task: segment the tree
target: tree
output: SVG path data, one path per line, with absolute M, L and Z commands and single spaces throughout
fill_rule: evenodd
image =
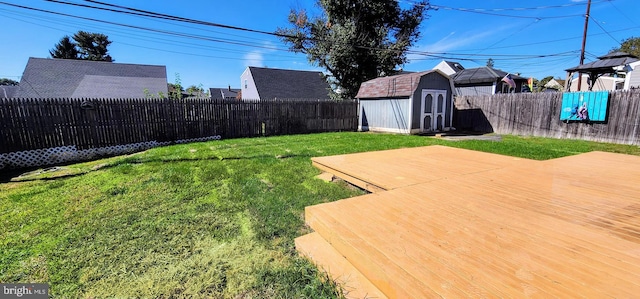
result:
M 201 83 L 199 86 L 192 85 L 188 87 L 187 87 L 186 91 L 189 95 L 193 96 L 202 97 L 208 97 L 208 91 L 205 91 Z
M 640 37 L 632 37 L 625 39 L 618 48 L 614 48 L 609 52 L 615 52 L 619 51 L 628 53 L 633 55 L 637 57 L 640 57 Z
M 180 74 L 176 72 L 175 75 L 174 83 L 168 83 L 168 95 L 170 99 L 182 99 L 182 92 L 184 92 L 184 88 L 182 87 L 182 83 L 181 79 Z
M 310 19 L 305 10 L 291 10 L 288 20 L 291 28 L 278 28 L 277 32 L 293 52 L 306 54 L 310 62 L 327 70 L 330 83 L 340 90 L 342 98 L 354 98 L 362 82 L 384 75 L 393 75 L 396 71 L 396 67 L 407 62 L 406 53 L 419 36 L 419 26 L 424 18 L 424 13 L 428 8 L 428 0 L 421 0 L 405 11 L 400 8 L 398 1 L 380 0 L 319 0 L 318 4 L 323 10 L 323 15 Z
M 74 42 L 72 42 L 70 36 L 64 36 L 59 42 L 59 43 L 55 45 L 55 48 L 49 51 L 52 58 L 67 59 L 79 59 L 78 55 L 79 55 L 78 51 Z
M 18 86 L 19 84 L 19 82 L 11 79 L 5 78 L 0 78 L 0 86 Z
M 494 60 L 491 58 L 489 58 L 486 63 L 486 66 L 492 68 L 494 67 Z
M 79 58 L 86 60 L 99 61 L 103 61 L 112 62 L 113 60 L 111 56 L 107 53 L 108 51 L 107 47 L 112 43 L 106 35 L 98 33 L 91 33 L 83 31 L 79 31 L 72 37 L 76 42 L 79 49 Z
M 73 41 L 71 41 L 71 37 L 67 36 L 63 37 L 53 49 L 49 51 L 52 58 L 85 60 L 113 62 L 114 61 L 108 53 L 108 46 L 112 43 L 105 34 L 97 33 L 91 33 L 83 31 L 79 31 L 73 35 Z
M 180 83 L 175 83 L 177 84 L 171 83 L 167 83 L 168 88 L 169 98 L 174 99 L 181 99 L 182 97 L 182 93 L 184 90 Z

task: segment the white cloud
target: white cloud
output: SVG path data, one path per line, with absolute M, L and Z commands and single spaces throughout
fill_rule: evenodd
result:
M 259 51 L 252 51 L 252 52 L 245 54 L 243 58 L 245 67 L 250 66 L 262 67 L 264 64 L 264 59 L 263 54 Z
M 480 49 L 489 45 L 502 37 L 509 32 L 513 31 L 517 24 L 507 24 L 496 27 L 489 27 L 485 29 L 477 30 L 470 32 L 464 32 L 459 34 L 455 31 L 453 31 L 433 43 L 425 44 L 420 45 L 412 50 L 437 54 L 442 53 L 464 51 L 464 49 Z M 422 55 L 408 55 L 408 60 L 417 59 L 423 59 L 426 57 Z

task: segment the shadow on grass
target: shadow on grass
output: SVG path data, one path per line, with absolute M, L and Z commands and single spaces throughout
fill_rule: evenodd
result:
M 218 157 L 194 158 L 183 158 L 169 159 L 155 158 L 151 159 L 129 158 L 122 159 L 115 162 L 100 164 L 90 168 L 76 168 L 64 166 L 59 166 L 44 168 L 33 167 L 9 170 L 5 171 L 0 174 L 0 183 L 38 181 L 51 181 L 59 179 L 81 176 L 94 171 L 107 169 L 129 164 L 162 163 L 182 163 L 206 161 L 220 162 L 229 161 L 250 160 L 273 159 L 310 158 L 314 155 L 294 154 L 287 154 L 285 155 L 266 155 L 248 156 L 244 157 L 240 156 Z

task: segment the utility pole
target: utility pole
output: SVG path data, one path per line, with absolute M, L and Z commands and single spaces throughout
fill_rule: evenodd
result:
M 581 51 L 580 62 L 580 66 L 584 64 L 586 42 L 588 25 L 589 21 L 590 13 L 591 0 L 588 0 L 584 26 L 583 37 Z M 581 82 L 582 74 L 580 71 L 578 74 L 578 80 L 577 91 L 581 91 Z

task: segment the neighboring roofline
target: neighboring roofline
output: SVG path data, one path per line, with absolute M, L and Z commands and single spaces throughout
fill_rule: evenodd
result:
M 506 74 L 511 74 L 513 81 L 520 81 L 527 80 L 527 78 L 499 69 L 494 68 L 486 66 L 465 69 L 452 75 L 452 79 L 455 85 L 470 85 L 487 83 L 492 83 L 499 82 L 504 76 L 497 73 L 496 71 L 502 72 Z M 456 82 L 457 78 L 462 74 L 471 73 L 475 74 L 482 69 L 484 69 L 488 72 L 491 77 L 487 77 L 481 78 L 468 76 L 470 77 L 461 82 Z
M 613 52 L 597 57 L 600 60 L 607 58 L 619 58 L 628 57 L 633 58 L 640 59 L 640 57 L 637 56 L 626 52 L 620 51 L 615 51 L 617 52 Z
M 256 69 L 260 69 L 275 70 L 282 71 L 301 72 L 305 72 L 314 73 L 325 74 L 321 71 L 314 71 L 302 70 L 286 69 L 280 68 L 262 67 L 249 66 L 246 68 L 251 69 L 251 68 Z
M 77 59 L 70 59 L 50 58 L 29 57 L 29 59 L 45 60 L 58 61 L 78 61 L 85 62 L 98 63 L 115 64 L 122 65 L 143 66 L 158 67 L 162 67 L 166 68 L 166 65 L 157 65 L 147 64 L 127 63 L 114 62 L 100 61 L 87 60 Z
M 275 98 L 324 99 L 328 99 L 330 96 L 331 85 L 326 79 L 326 75 L 320 71 L 315 71 L 275 68 L 247 66 L 242 76 L 247 76 L 251 78 L 255 86 L 255 90 L 259 99 L 264 100 Z

